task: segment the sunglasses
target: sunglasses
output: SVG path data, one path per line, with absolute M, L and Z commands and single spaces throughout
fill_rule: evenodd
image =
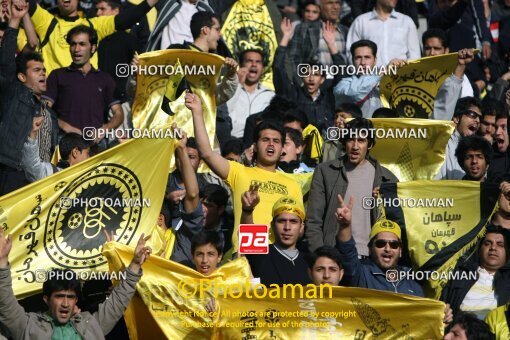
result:
M 375 247 L 379 248 L 383 248 L 389 243 L 391 249 L 397 249 L 400 247 L 400 243 L 398 240 L 394 240 L 376 239 L 374 243 Z
M 465 115 L 473 119 L 482 117 L 476 112 L 472 111 L 467 111 L 463 113 Z

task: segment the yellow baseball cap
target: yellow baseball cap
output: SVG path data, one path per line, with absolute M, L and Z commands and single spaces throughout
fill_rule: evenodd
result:
M 397 239 L 401 239 L 401 229 L 399 225 L 395 222 L 390 220 L 384 219 L 380 219 L 373 225 L 370 234 L 370 240 L 372 240 L 378 233 L 383 232 L 389 232 L 394 234 L 399 238 Z
M 304 221 L 305 215 L 304 210 L 304 206 L 302 200 L 296 200 L 288 196 L 284 196 L 277 200 L 273 206 L 272 211 L 272 216 L 273 218 L 282 213 L 289 213 L 294 214 L 301 218 L 302 221 Z

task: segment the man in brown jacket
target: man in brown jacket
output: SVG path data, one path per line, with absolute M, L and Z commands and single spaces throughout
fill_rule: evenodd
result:
M 8 259 L 12 244 L 12 235 L 5 237 L 3 229 L 0 227 L 0 323 L 10 332 L 10 336 L 15 340 L 22 339 L 30 340 L 43 339 L 56 339 L 69 340 L 88 339 L 93 340 L 105 338 L 122 316 L 135 291 L 137 283 L 142 275 L 141 266 L 149 256 L 151 251 L 145 244 L 148 239 L 143 234 L 137 243 L 133 258 L 125 273 L 125 278 L 115 287 L 107 300 L 99 306 L 98 311 L 93 314 L 86 312 L 79 312 L 76 305 L 81 294 L 81 286 L 76 274 L 69 270 L 55 270 L 48 273 L 48 279 L 43 285 L 43 298 L 49 309 L 46 313 L 26 313 L 16 300 L 12 288 L 12 281 Z

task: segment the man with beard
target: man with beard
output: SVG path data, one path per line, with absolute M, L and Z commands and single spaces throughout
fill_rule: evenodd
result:
M 500 193 L 498 203 L 498 209 L 493 216 L 491 223 L 502 227 L 506 229 L 510 229 L 510 177 L 506 176 L 503 181 L 500 185 Z
M 315 285 L 328 284 L 334 286 L 338 286 L 344 274 L 344 270 L 342 264 L 340 254 L 337 249 L 329 246 L 321 246 L 313 253 L 308 256 L 308 274 Z
M 495 154 L 490 168 L 487 177 L 492 182 L 498 183 L 510 170 L 510 156 L 508 151 L 509 141 L 508 128 L 507 123 L 508 119 L 506 113 L 496 114 L 496 127 L 494 148 Z
M 455 130 L 448 142 L 446 150 L 445 161 L 435 179 L 446 179 L 459 180 L 463 178 L 466 172 L 461 167 L 455 155 L 455 152 L 460 142 L 461 138 L 474 135 L 478 130 L 480 124 L 480 120 L 482 116 L 481 109 L 481 104 L 479 100 L 473 97 L 465 97 L 458 100 L 455 108 L 453 120 L 456 125 Z
M 461 139 L 461 140 L 455 154 L 459 164 L 466 174 L 462 179 L 465 180 L 478 181 L 482 182 L 485 181 L 487 172 L 492 156 L 492 148 L 489 142 L 481 136 L 474 135 Z
M 336 209 L 335 215 L 338 223 L 337 248 L 341 255 L 341 260 L 344 268 L 346 281 L 348 286 L 381 290 L 407 294 L 422 297 L 424 296 L 422 288 L 417 282 L 405 278 L 401 279 L 400 271 L 410 271 L 410 268 L 397 266 L 402 253 L 401 230 L 398 224 L 392 221 L 383 219 L 378 221 L 373 225 L 370 233 L 369 250 L 369 259 L 362 262 L 358 258 L 358 253 L 356 249 L 356 243 L 353 237 L 351 222 L 352 218 L 353 199 L 346 205 L 339 193 L 338 200 L 340 207 Z
M 508 241 L 508 230 L 498 226 L 488 225 L 486 233 L 484 237 L 478 245 L 474 252 L 468 252 L 465 257 L 460 259 L 454 271 L 456 279 L 449 280 L 442 292 L 440 300 L 449 303 L 455 315 L 460 311 L 472 312 L 476 314 L 478 318 L 483 320 L 489 311 L 505 304 L 510 300 L 510 268 L 507 263 L 509 246 Z
M 67 133 L 73 132 L 81 135 L 84 128 L 102 129 L 100 131 L 116 129 L 123 121 L 124 114 L 119 100 L 114 99 L 115 82 L 110 75 L 94 68 L 91 63 L 91 58 L 97 50 L 98 37 L 95 31 L 88 26 L 80 25 L 70 30 L 66 38 L 69 45 L 73 63 L 69 66 L 55 70 L 48 78 L 48 88 L 43 98 L 50 101 L 49 105 L 58 113 L 58 124 L 60 129 Z M 104 112 L 110 107 L 114 114 L 109 121 L 105 123 Z M 99 143 L 105 136 L 97 134 L 94 139 Z
M 480 126 L 477 134 L 485 138 L 492 145 L 494 142 L 496 131 L 496 117 L 501 116 L 506 114 L 504 104 L 497 100 L 486 96 L 482 102 L 482 117 Z
M 41 55 L 34 53 L 21 54 L 15 60 L 16 42 L 18 34 L 18 28 L 23 16 L 28 12 L 28 6 L 22 2 L 15 1 L 11 9 L 11 18 L 5 32 L 0 50 L 0 166 L 0 197 L 27 184 L 24 172 L 21 167 L 22 149 L 32 129 L 33 116 L 42 116 L 46 118 L 50 118 L 46 108 L 40 100 L 41 95 L 46 89 L 46 72 Z M 49 124 L 45 125 L 51 137 L 51 118 Z
M 282 154 L 285 137 L 285 133 L 280 123 L 270 120 L 264 121 L 256 126 L 254 136 L 254 157 L 257 164 L 253 167 L 246 167 L 236 162 L 227 160 L 212 150 L 204 121 L 201 101 L 198 96 L 192 93 L 187 93 L 185 97 L 185 104 L 192 112 L 195 136 L 199 151 L 203 159 L 213 172 L 226 182 L 232 190 L 232 195 L 234 206 L 235 225 L 232 243 L 234 251 L 237 251 L 238 243 L 238 232 L 237 227 L 241 219 L 242 207 L 240 203 L 242 194 L 253 186 L 257 187 L 260 194 L 261 202 L 253 212 L 254 223 L 269 225 L 272 219 L 270 212 L 275 202 L 283 196 L 289 196 L 298 202 L 302 202 L 302 193 L 299 184 L 285 175 L 276 171 L 277 164 Z

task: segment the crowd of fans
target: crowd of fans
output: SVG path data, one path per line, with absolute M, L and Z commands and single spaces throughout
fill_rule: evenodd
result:
M 510 0 L 428 0 L 418 3 L 413 0 L 265 0 L 278 41 L 271 68 L 267 67 L 270 51 L 251 47 L 234 56 L 223 39 L 220 26 L 236 0 L 145 0 L 136 6 L 116 0 L 61 0 L 53 1 L 1 0 L 0 15 L 0 196 L 80 162 L 120 142 L 97 134 L 94 141 L 86 141 L 81 134 L 86 126 L 108 130 L 132 126 L 133 83 L 116 74 L 116 65 L 138 62 L 137 53 L 178 48 L 219 54 L 225 58 L 224 70 L 216 92 L 217 111 L 216 134 L 222 152 L 211 149 L 199 96 L 186 90 L 185 105 L 192 113 L 195 138 L 182 137 L 175 151 L 177 169 L 169 175 L 158 225 L 166 243 L 156 254 L 210 275 L 221 263 L 237 257 L 237 229 L 240 223 L 269 224 L 272 243 L 268 254 L 247 256 L 253 274 L 262 284 L 308 283 L 353 286 L 423 296 L 422 286 L 413 280 L 387 281 L 385 273 L 391 269 L 410 270 L 401 261 L 404 250 L 400 228 L 395 222 L 380 219 L 377 209 L 363 209 L 360 198 L 375 195 L 382 184 L 399 182 L 396 176 L 369 153 L 377 141 L 358 132 L 373 128 L 369 118 L 402 119 L 395 110 L 382 107 L 379 88 L 381 74 L 333 74 L 326 69 L 332 65 L 352 65 L 367 71 L 377 65 L 401 67 L 410 60 L 456 52 L 458 65 L 439 90 L 430 119 L 452 120 L 456 126 L 446 148 L 445 161 L 435 178 L 488 182 L 500 185 L 499 206 L 473 256 L 461 257 L 454 271 L 476 273 L 476 280 L 452 280 L 444 287 L 441 298 L 445 303 L 445 339 L 490 339 L 492 331 L 500 340 L 509 336 L 508 312 L 510 281 L 508 268 L 510 215 L 510 155 L 507 124 L 510 107 Z M 41 319 L 23 312 L 12 295 L 8 256 L 13 242 L 0 231 L 0 331 L 10 338 L 28 338 L 34 334 L 56 338 L 101 338 L 113 328 L 134 291 L 140 267 L 150 252 L 143 237 L 138 244 L 128 278 L 94 316 L 73 309 L 82 292 L 78 281 L 48 282 L 43 293 L 49 311 Z M 314 172 L 310 190 L 304 196 L 299 182 L 290 175 Z M 321 157 L 313 157 L 309 130 L 325 140 Z M 344 140 L 327 140 L 327 128 L 345 128 L 350 132 Z M 154 6 L 159 13 L 151 30 L 146 15 Z M 273 74 L 273 87 L 261 83 L 265 70 Z M 49 163 L 58 144 L 61 160 L 57 166 Z M 162 97 L 161 109 L 168 113 L 170 98 Z M 213 173 L 196 173 L 204 161 Z M 215 309 L 214 303 L 206 305 L 207 310 Z

